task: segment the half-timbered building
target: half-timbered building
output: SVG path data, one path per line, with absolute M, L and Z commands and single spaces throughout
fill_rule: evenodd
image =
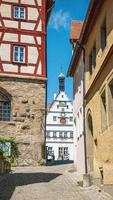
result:
M 46 33 L 46 27 L 47 23 L 54 1 L 52 0 L 1 0 L 0 3 L 0 136 L 7 138 L 14 138 L 17 143 L 19 148 L 20 154 L 19 158 L 17 162 L 20 165 L 34 165 L 39 163 L 43 161 L 44 155 L 44 146 L 45 141 L 44 132 L 45 132 L 44 123 L 45 123 L 44 116 L 46 100 Z

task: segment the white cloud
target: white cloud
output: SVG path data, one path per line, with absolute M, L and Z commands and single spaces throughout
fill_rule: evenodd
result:
M 51 17 L 50 16 L 50 21 L 49 25 L 56 30 L 59 30 L 60 28 L 67 29 L 69 26 L 71 17 L 70 16 L 69 12 L 64 12 L 62 9 L 58 11 L 53 13 Z

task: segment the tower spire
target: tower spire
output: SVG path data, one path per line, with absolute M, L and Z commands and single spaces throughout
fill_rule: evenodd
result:
M 58 78 L 59 80 L 59 92 L 64 91 L 65 91 L 65 77 L 63 73 L 61 73 Z

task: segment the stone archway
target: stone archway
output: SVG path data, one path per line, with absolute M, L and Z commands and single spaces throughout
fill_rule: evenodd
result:
M 90 110 L 88 110 L 87 115 L 87 156 L 88 168 L 88 172 L 92 173 L 93 171 L 93 167 L 94 153 L 94 146 L 93 131 L 93 122 L 92 115 Z

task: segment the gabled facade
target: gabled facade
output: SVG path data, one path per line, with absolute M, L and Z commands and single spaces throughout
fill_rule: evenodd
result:
M 49 15 L 52 8 L 53 0 L 27 0 L 29 1 L 21 0 L 6 0 L 0 2 L 0 96 L 5 98 L 1 101 L 0 114 L 0 136 L 7 137 L 13 137 L 19 145 L 20 156 L 18 160 L 18 164 L 21 165 L 37 164 L 43 160 L 44 156 L 44 129 L 41 129 L 42 125 L 44 122 L 44 114 L 42 110 L 44 110 L 46 102 L 45 103 L 46 95 L 46 53 L 46 30 L 47 20 Z M 8 99 L 6 105 L 5 103 L 5 99 Z
M 46 129 L 46 143 L 48 158 L 53 155 L 53 159 L 58 160 L 73 160 L 73 116 L 72 103 L 68 98 L 65 92 L 64 80 L 65 78 L 63 74 L 60 74 L 59 79 L 59 93 L 55 95 L 54 94 L 54 99 L 52 103 L 49 107 L 47 114 Z

